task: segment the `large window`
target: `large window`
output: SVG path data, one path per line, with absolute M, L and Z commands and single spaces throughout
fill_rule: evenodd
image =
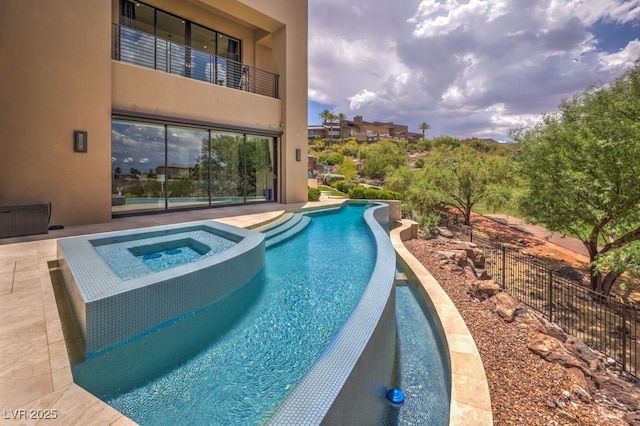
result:
M 244 170 L 246 174 L 247 196 L 248 199 L 262 200 L 263 199 L 271 200 L 273 196 L 274 170 L 274 145 L 271 138 L 261 136 L 247 135 L 246 144 L 246 162 Z
M 123 27 L 120 31 L 120 60 L 210 82 L 238 88 L 242 74 L 241 59 L 241 41 L 237 39 L 137 1 L 121 0 L 120 11 L 120 23 Z M 127 26 L 138 31 L 127 30 Z
M 276 199 L 275 186 L 275 138 L 269 136 L 165 124 L 160 124 L 114 119 L 112 123 L 112 210 L 114 214 L 200 207 L 261 201 L 272 201 Z
M 207 167 L 208 159 L 208 146 L 209 132 L 205 130 L 171 126 L 167 126 L 167 166 L 161 171 L 165 176 L 167 192 L 168 208 L 179 208 L 193 206 L 207 206 L 209 202 L 209 172 Z
M 165 168 L 165 126 L 113 120 L 112 125 L 112 199 L 113 211 L 122 211 L 128 209 L 141 210 L 166 210 L 165 193 L 165 176 L 163 172 Z

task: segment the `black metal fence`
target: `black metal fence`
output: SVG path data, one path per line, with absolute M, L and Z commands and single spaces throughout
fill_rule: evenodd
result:
M 246 91 L 279 99 L 278 86 L 279 76 L 270 72 L 255 68 L 227 58 L 215 55 L 181 44 L 170 41 L 129 27 L 113 24 L 112 39 L 112 59 L 162 71 L 239 90 Z
M 544 317 L 562 327 L 564 331 L 580 339 L 593 348 L 616 360 L 622 370 L 638 378 L 638 333 L 639 311 L 632 305 L 620 302 L 613 297 L 605 297 L 593 291 L 583 283 L 567 278 L 560 272 L 551 268 L 539 259 L 523 254 L 517 249 L 506 246 L 468 228 L 448 225 L 458 239 L 467 239 L 483 249 L 487 270 L 492 274 L 494 281 L 515 298 L 544 315 Z

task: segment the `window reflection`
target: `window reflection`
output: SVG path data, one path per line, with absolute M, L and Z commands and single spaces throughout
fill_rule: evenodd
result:
M 247 186 L 246 191 L 248 201 L 261 200 L 271 200 L 273 195 L 274 171 L 273 165 L 274 163 L 272 138 L 261 136 L 247 135 L 246 154 L 246 165 L 244 169 L 246 172 L 246 182 Z
M 119 213 L 201 207 L 216 205 L 275 200 L 275 140 L 271 137 L 231 132 L 224 132 L 192 127 L 155 124 L 113 119 L 112 124 L 112 213 Z
M 167 126 L 167 166 L 161 171 L 166 177 L 168 204 L 169 208 L 196 206 L 205 206 L 209 205 L 208 190 L 208 171 L 206 165 L 208 161 L 208 141 L 209 135 L 208 131 L 181 127 Z
M 211 178 L 210 180 L 212 203 L 223 203 L 244 202 L 244 183 L 242 179 L 241 169 L 242 165 L 241 161 L 244 156 L 244 135 L 237 133 L 211 132 L 210 146 L 209 165 Z
M 158 176 L 158 171 L 165 167 L 165 131 L 164 126 L 113 120 L 112 125 L 112 211 L 117 212 L 131 210 L 156 210 L 165 208 L 165 189 L 163 176 Z

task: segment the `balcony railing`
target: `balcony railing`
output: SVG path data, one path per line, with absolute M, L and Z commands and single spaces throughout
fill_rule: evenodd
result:
M 113 42 L 112 59 L 133 64 L 235 89 L 254 93 L 271 97 L 278 98 L 278 75 L 246 65 L 220 56 L 214 55 L 143 32 L 124 26 L 113 24 L 112 38 Z

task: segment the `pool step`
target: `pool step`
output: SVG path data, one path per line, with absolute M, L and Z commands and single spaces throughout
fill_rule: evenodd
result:
M 296 213 L 293 217 L 286 222 L 274 228 L 265 231 L 265 247 L 268 248 L 283 242 L 291 238 L 301 231 L 310 223 L 310 219 L 308 216 Z
M 252 228 L 250 228 L 254 231 L 261 232 L 266 234 L 266 231 L 273 229 L 277 227 L 290 220 L 294 216 L 294 212 L 285 212 L 275 219 L 268 222 Z
M 268 228 L 261 230 L 265 235 L 265 239 L 267 240 L 285 232 L 291 228 L 297 225 L 302 219 L 303 215 L 296 213 L 290 213 L 290 216 L 284 220 L 279 222 Z
M 405 273 L 396 271 L 394 282 L 394 285 L 398 286 L 407 285 L 409 284 L 409 281 Z

